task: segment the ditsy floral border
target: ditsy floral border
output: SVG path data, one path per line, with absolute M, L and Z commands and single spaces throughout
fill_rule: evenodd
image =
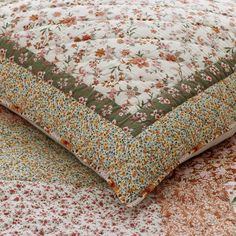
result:
M 140 91 L 137 84 L 133 87 L 135 94 L 130 97 L 120 86 L 117 98 L 103 90 L 111 85 L 101 83 L 103 96 L 92 88 L 80 83 L 79 87 L 75 86 L 74 79 L 71 75 L 78 76 L 70 68 L 61 64 L 68 65 L 71 56 L 77 65 L 82 59 L 90 63 L 87 57 L 81 58 L 82 50 L 78 55 L 74 55 L 69 43 L 66 50 L 62 44 L 51 56 L 44 57 L 55 65 L 41 58 L 43 51 L 34 50 L 41 46 L 58 44 L 49 34 L 48 42 L 44 42 L 44 36 L 38 34 L 32 39 L 30 29 L 36 27 L 50 24 L 52 18 L 60 16 L 56 22 L 66 28 L 86 18 L 73 15 L 73 10 L 63 14 L 56 12 L 46 21 L 40 21 L 40 16 L 33 13 L 32 9 L 39 10 L 46 6 L 41 4 L 30 7 L 29 15 L 25 15 L 25 11 L 31 4 L 7 8 L 3 12 L 3 21 L 0 39 L 0 102 L 29 121 L 48 135 L 73 153 L 79 159 L 102 176 L 114 190 L 122 202 L 132 206 L 139 202 L 171 171 L 183 160 L 199 150 L 207 144 L 229 130 L 236 121 L 236 96 L 235 49 L 232 30 L 235 23 L 231 16 L 233 5 L 220 7 L 220 11 L 215 12 L 219 4 L 206 4 L 202 1 L 196 5 L 197 11 L 205 14 L 195 18 L 192 14 L 192 5 L 185 10 L 190 10 L 190 14 L 181 13 L 183 3 L 177 1 L 177 4 L 171 2 L 162 6 L 157 12 L 150 11 L 152 16 L 143 18 L 136 14 L 128 14 L 121 16 L 133 21 L 132 15 L 139 21 L 154 19 L 161 22 L 171 18 L 166 16 L 170 13 L 161 10 L 167 7 L 176 7 L 181 9 L 180 20 L 175 20 L 175 14 L 171 13 L 174 22 L 181 22 L 183 32 L 179 34 L 177 24 L 174 32 L 169 32 L 166 27 L 160 29 L 168 35 L 176 35 L 175 39 L 171 37 L 160 37 L 160 42 L 168 40 L 178 42 L 180 46 L 168 44 L 169 50 L 153 50 L 153 57 L 166 62 L 160 80 L 164 82 L 159 84 L 159 73 L 155 73 L 149 78 L 153 71 L 146 70 L 149 65 L 150 55 L 142 50 L 134 41 L 134 51 L 130 51 L 126 61 L 122 62 L 129 75 L 130 65 L 135 66 L 137 74 L 127 79 L 138 78 L 145 74 L 144 82 L 150 79 L 157 82 L 153 84 L 152 90 Z M 118 12 L 103 9 L 103 12 L 92 11 L 85 20 L 120 19 Z M 69 40 L 74 46 L 81 42 L 80 34 L 86 44 L 98 38 L 81 31 L 65 39 L 63 34 L 61 39 Z M 102 41 L 88 55 L 92 54 L 97 59 L 102 62 L 100 70 L 105 72 L 106 56 Z M 146 37 L 148 44 L 150 37 L 156 39 L 158 32 L 145 27 Z M 53 59 L 56 54 L 65 56 L 67 48 L 69 53 L 67 58 L 59 63 Z M 120 48 L 120 37 L 129 38 L 130 34 L 122 34 L 116 31 L 114 35 Z M 92 79 L 94 85 L 99 83 L 96 72 Z M 165 75 L 173 63 L 175 63 L 172 74 Z M 124 107 L 121 113 L 120 106 L 105 97 L 108 96 Z M 186 39 L 191 35 L 192 40 L 186 40 L 192 44 L 185 47 Z M 191 48 L 193 43 L 198 47 L 199 53 Z M 131 101 L 137 94 L 140 99 L 135 102 Z M 127 56 L 127 51 L 122 50 L 121 57 Z M 209 18 L 209 6 L 214 16 Z M 158 91 L 158 97 L 150 101 L 154 95 Z M 113 82 L 114 77 L 109 77 L 108 83 Z M 113 13 L 109 16 L 101 17 L 107 13 Z M 52 7 L 58 6 L 45 1 Z M 195 71 L 199 72 L 189 77 L 188 76 Z M 202 35 L 206 36 L 207 40 L 202 40 Z M 63 8 L 64 2 L 57 7 Z M 185 21 L 191 28 L 185 27 Z M 162 71 L 162 65 L 156 72 Z M 51 52 L 51 47 L 49 47 L 46 51 Z M 132 114 L 127 115 L 128 109 Z M 18 15 L 22 11 L 22 18 Z M 35 47 L 31 48 L 32 42 Z M 149 10 L 142 13 L 147 14 Z M 129 45 L 124 42 L 125 47 Z M 106 28 L 103 32 L 107 33 Z
M 226 189 L 233 200 L 235 183 L 228 181 L 233 181 L 236 171 L 234 164 L 236 160 L 236 136 L 207 151 L 198 157 L 186 162 L 175 170 L 169 177 L 165 179 L 149 197 L 136 207 L 130 209 L 120 204 L 113 193 L 102 180 L 85 167 L 66 151 L 19 117 L 0 106 L 0 136 L 3 140 L 0 145 L 3 150 L 3 158 L 1 158 L 0 185 L 1 212 L 0 217 L 0 225 L 1 233 L 15 235 L 44 233 L 56 235 L 75 234 L 109 235 L 151 235 L 183 235 L 184 231 L 189 235 L 231 235 L 235 232 L 236 222 L 235 214 L 230 204 Z
M 74 154 L 84 163 L 101 175 L 108 182 L 122 202 L 130 206 L 135 205 L 151 192 L 158 183 L 180 163 L 180 158 L 188 153 L 194 153 L 207 143 L 229 130 L 231 125 L 236 120 L 235 107 L 235 90 L 236 86 L 235 73 L 223 80 L 210 87 L 203 92 L 190 99 L 167 114 L 134 138 L 100 116 L 87 107 L 79 103 L 71 97 L 67 97 L 57 89 L 43 81 L 39 81 L 33 74 L 26 69 L 12 62 L 5 61 L 0 72 L 2 79 L 1 88 L 7 88 L 1 92 L 0 102 L 41 128 L 51 137 L 60 143 Z M 23 96 L 15 96 L 16 92 Z M 60 105 L 60 109 L 56 108 Z

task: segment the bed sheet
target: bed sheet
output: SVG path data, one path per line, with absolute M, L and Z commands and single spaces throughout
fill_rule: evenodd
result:
M 155 191 L 138 206 L 131 208 L 122 205 L 104 180 L 82 164 L 71 154 L 21 118 L 0 106 L 0 235 L 126 235 L 206 235 L 232 235 L 236 230 L 235 204 L 236 194 L 235 188 L 236 162 L 236 135 L 231 138 L 202 154 L 186 162 L 179 167 L 158 186 Z

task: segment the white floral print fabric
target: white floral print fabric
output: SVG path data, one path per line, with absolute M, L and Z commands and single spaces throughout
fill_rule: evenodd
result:
M 79 159 L 105 179 L 121 201 L 131 207 L 136 205 L 149 195 L 164 178 L 180 164 L 182 158 L 193 155 L 218 137 L 230 131 L 235 122 L 235 83 L 236 71 L 235 28 L 236 5 L 233 0 L 221 1 L 183 0 L 129 1 L 117 0 L 103 1 L 81 0 L 45 0 L 39 1 L 20 0 L 16 1 L 4 1 L 0 6 L 0 103 L 29 121 L 67 149 Z
M 233 0 L 221 1 L 190 0 L 186 1 L 140 0 L 123 1 L 125 0 L 87 1 L 37 1 L 21 0 L 1 7 L 0 20 L 0 35 L 11 35 L 11 38 L 37 55 L 56 65 L 62 71 L 72 75 L 76 78 L 75 86 L 84 83 L 90 86 L 123 107 L 125 112 L 135 114 L 141 106 L 159 95 L 162 87 L 171 87 L 179 81 L 187 78 L 192 74 L 203 69 L 208 65 L 217 62 L 219 58 L 225 56 L 227 48 L 235 47 L 236 23 L 236 16 L 232 8 L 236 6 Z M 68 86 L 68 80 L 62 79 L 60 84 L 61 88 Z M 87 103 L 82 96 L 79 102 Z M 105 112 L 109 113 L 111 108 L 107 107 Z M 28 55 L 22 55 L 22 62 Z M 169 93 L 175 93 L 174 89 Z
M 139 205 L 133 208 L 128 208 L 120 203 L 112 191 L 101 178 L 84 166 L 68 152 L 18 116 L 8 111 L 0 106 L 0 150 L 4 151 L 0 154 L 0 236 L 11 235 L 18 236 L 27 235 L 53 235 L 92 236 L 96 235 L 115 236 L 146 236 L 153 235 L 157 236 L 170 235 L 182 236 L 201 235 L 234 235 L 236 219 L 230 201 L 234 204 L 233 200 L 234 192 L 235 160 L 236 136 L 235 136 L 214 148 L 199 156 L 186 162 L 165 179 L 157 189 Z M 230 198 L 225 192 L 225 185 L 230 194 Z

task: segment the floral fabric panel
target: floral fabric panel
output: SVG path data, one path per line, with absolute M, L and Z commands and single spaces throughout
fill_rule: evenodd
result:
M 136 135 L 177 106 L 206 88 L 224 78 L 233 72 L 235 63 L 235 19 L 235 1 L 220 2 L 204 1 L 129 1 L 120 0 L 112 1 L 86 1 L 79 3 L 75 1 L 32 1 L 22 0 L 1 7 L 0 20 L 0 43 L 1 57 L 6 56 L 29 69 L 40 78 L 46 81 L 76 99 L 126 131 Z M 17 46 L 6 40 L 10 40 L 17 43 Z
M 234 127 L 236 119 L 236 52 L 235 48 L 236 4 L 233 0 L 215 2 L 199 0 L 180 1 L 134 0 L 96 1 L 88 0 L 80 1 L 50 0 L 35 1 L 21 0 L 19 1 L 4 1 L 0 5 L 0 103 L 28 120 L 70 151 L 86 165 L 94 170 L 106 180 L 113 189 L 121 201 L 129 206 L 134 206 L 147 196 L 171 171 L 179 165 L 183 157 L 189 156 Z
M 77 156 L 81 161 L 101 175 L 111 186 L 122 202 L 132 206 L 139 202 L 171 171 L 179 164 L 182 157 L 195 152 L 208 143 L 229 130 L 236 120 L 236 100 L 235 96 L 236 82 L 235 73 L 179 106 L 144 131 L 134 139 L 134 138 L 89 109 L 63 94 L 54 87 L 50 87 L 43 81 L 38 81 L 32 73 L 12 62 L 3 62 L 0 75 L 3 79 L 1 86 L 8 88 L 2 91 L 1 103 L 30 121 Z M 23 96 L 15 96 L 16 93 Z M 60 109 L 57 108 L 60 103 Z
M 229 200 L 233 200 L 235 171 L 236 152 L 236 135 L 201 155 L 186 162 L 175 170 L 169 177 L 165 179 L 152 194 L 139 205 L 131 209 L 119 203 L 114 193 L 108 187 L 105 181 L 83 165 L 71 154 L 18 116 L 0 107 L 0 165 L 0 233 L 4 235 L 45 235 L 49 234 L 56 235 L 104 235 L 115 236 L 120 235 L 131 236 L 135 234 L 139 236 L 148 235 L 160 236 L 165 235 L 206 235 L 233 235 L 236 228 L 236 218 Z M 230 194 L 230 199 L 224 187 L 225 185 Z

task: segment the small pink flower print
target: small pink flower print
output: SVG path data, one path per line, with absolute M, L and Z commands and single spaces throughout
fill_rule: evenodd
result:
M 147 67 L 149 67 L 149 63 L 148 63 L 146 58 L 138 57 L 136 57 L 132 59 L 129 61 L 130 63 L 136 65 L 140 68 Z
M 122 56 L 126 56 L 130 54 L 130 50 L 129 49 L 125 49 L 121 51 Z
M 146 113 L 138 112 L 134 115 L 133 114 L 133 119 L 139 122 L 141 122 L 146 121 L 147 117 L 147 114 Z
M 0 54 L 1 56 L 5 56 L 7 51 L 6 49 L 1 48 L 0 50 Z
M 112 107 L 113 109 L 112 105 L 103 105 L 105 106 L 101 109 L 103 116 L 105 116 L 110 115 L 112 112 Z
M 190 93 L 191 91 L 191 87 L 189 85 L 183 84 L 182 83 L 181 87 L 185 92 Z
M 161 110 L 154 110 L 151 114 L 151 116 L 154 116 L 155 120 L 159 120 L 162 116 L 161 112 L 163 111 Z
M 117 120 L 114 119 L 114 121 L 113 119 L 111 123 L 115 125 L 117 124 Z
M 209 179 L 210 177 L 210 173 L 207 171 L 202 171 L 201 173 L 200 171 L 200 176 L 205 179 Z
M 95 111 L 96 107 L 97 106 L 93 105 L 89 107 L 91 108 L 90 109 L 94 111 Z
M 208 76 L 203 77 L 205 78 L 203 79 L 211 82 L 212 81 L 212 77 L 207 75 Z
M 115 99 L 116 93 L 117 95 L 117 90 L 114 88 L 112 88 L 109 93 L 109 98 L 114 99 Z
M 136 91 L 132 89 L 127 89 L 126 94 L 128 97 L 129 98 L 134 97 L 136 95 Z
M 78 100 L 79 103 L 85 105 L 87 101 L 87 98 L 81 97 L 79 97 Z
M 221 167 L 218 167 L 216 170 L 216 174 L 221 176 L 225 175 L 226 171 L 225 168 Z
M 65 18 L 59 22 L 61 23 L 59 24 L 64 24 L 68 26 L 68 27 L 76 24 L 76 18 L 74 15 L 73 17 L 69 17 Z
M 173 96 L 178 96 L 179 94 L 179 90 L 178 90 L 174 88 L 170 88 L 169 90 L 168 88 L 168 93 L 172 95 Z
M 230 70 L 230 66 L 229 65 L 222 62 L 221 65 L 222 69 L 223 67 L 225 71 L 229 72 Z
M 125 132 L 129 132 L 129 127 L 123 127 L 123 129 Z
M 221 74 L 220 73 L 220 72 L 218 68 L 214 66 L 212 66 L 211 68 L 210 66 L 210 71 L 215 75 Z
M 91 39 L 91 36 L 87 34 L 83 36 L 82 39 L 82 40 L 86 41 Z
M 177 57 L 175 55 L 171 54 L 167 54 L 166 57 L 167 62 L 168 61 L 172 61 L 173 62 L 177 61 Z
M 61 16 L 61 12 L 54 12 L 53 15 L 55 17 L 60 17 Z
M 158 99 L 160 103 L 166 104 L 170 104 L 170 100 L 166 98 L 160 97 Z

